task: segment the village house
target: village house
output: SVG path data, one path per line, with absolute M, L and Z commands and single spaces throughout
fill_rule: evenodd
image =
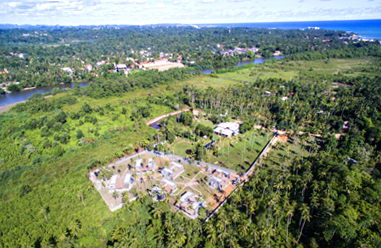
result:
M 209 175 L 208 178 L 208 184 L 210 187 L 220 191 L 222 191 L 226 188 L 227 184 L 226 181 L 225 181 L 222 179 L 213 175 Z
M 155 185 L 153 185 L 153 187 L 148 191 L 151 196 L 152 196 L 154 201 L 161 201 L 165 200 L 165 196 L 162 192 L 162 190 L 159 186 Z
M 189 217 L 193 219 L 197 218 L 198 217 L 199 209 L 205 207 L 204 203 L 201 197 L 197 196 L 194 192 L 188 191 L 181 195 L 181 197 L 177 205 L 175 206 L 181 210 Z
M 133 177 L 130 173 L 128 173 L 125 175 L 124 182 L 124 188 L 129 191 L 132 187 L 135 182 L 135 181 Z
M 148 161 L 148 168 L 151 169 L 155 169 L 157 166 L 153 159 L 151 158 L 149 158 Z
M 63 71 L 69 73 L 71 76 L 73 73 L 73 69 L 69 67 L 66 67 L 62 68 Z
M 93 68 L 91 64 L 86 64 L 84 68 L 88 71 L 92 71 Z
M 224 122 L 226 123 L 221 123 L 214 129 L 214 133 L 227 137 L 229 137 L 237 135 L 239 132 L 239 125 L 238 123 L 228 122 Z
M 163 168 L 160 172 L 163 176 L 165 178 L 169 180 L 173 180 L 173 174 L 174 174 L 172 170 L 169 168 Z
M 271 96 L 272 92 L 268 91 L 265 91 L 264 94 L 266 96 Z
M 164 186 L 164 189 L 168 194 L 172 194 L 173 193 L 177 190 L 177 186 L 175 182 L 165 179 L 162 179 L 161 183 L 162 182 Z
M 184 170 L 184 166 L 183 165 L 176 162 L 171 162 L 170 165 L 170 169 L 173 173 L 173 178 L 175 178 L 181 174 Z
M 100 61 L 95 64 L 98 66 L 100 66 L 106 64 L 106 61 Z
M 143 162 L 142 164 L 143 160 L 141 159 L 137 159 L 135 163 L 135 169 L 138 170 L 143 168 Z
M 106 181 L 106 186 L 109 190 L 110 192 L 115 190 L 116 186 L 116 183 L 118 175 L 112 175 L 110 179 Z
M 126 64 L 116 64 L 115 66 L 115 70 L 118 72 L 122 70 L 127 70 L 128 69 Z

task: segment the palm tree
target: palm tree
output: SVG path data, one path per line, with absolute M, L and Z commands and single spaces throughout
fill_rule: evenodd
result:
M 307 204 L 303 203 L 300 210 L 301 210 L 301 218 L 299 222 L 299 227 L 300 231 L 299 232 L 299 236 L 297 242 L 299 242 L 300 238 L 301 238 L 306 221 L 310 221 L 310 210 Z

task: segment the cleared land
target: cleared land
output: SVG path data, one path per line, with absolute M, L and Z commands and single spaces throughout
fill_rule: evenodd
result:
M 222 137 L 217 135 L 213 135 L 213 138 L 216 142 L 211 149 L 206 149 L 206 153 L 203 159 L 203 161 L 241 172 L 245 172 L 258 155 L 263 148 L 271 138 L 273 134 L 269 132 L 257 130 L 253 130 L 243 134 L 238 134 L 237 136 L 229 137 Z M 168 145 L 168 149 L 174 153 L 183 156 L 189 156 L 189 151 L 194 150 L 198 142 L 194 142 L 188 139 L 178 137 L 173 144 Z M 210 139 L 204 140 L 205 145 L 211 141 Z
M 220 167 L 203 163 L 193 162 L 174 155 L 144 151 L 118 160 L 103 168 L 95 169 L 88 176 L 112 212 L 122 207 L 124 203 L 137 199 L 141 195 L 149 194 L 155 201 L 160 201 L 167 200 L 171 205 L 174 210 L 180 210 L 186 215 L 191 218 L 198 218 L 201 210 L 205 210 L 203 217 L 214 210 L 237 186 L 240 181 L 240 176 L 234 171 Z

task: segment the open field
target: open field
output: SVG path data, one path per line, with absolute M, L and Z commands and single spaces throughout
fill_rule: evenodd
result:
M 253 130 L 243 134 L 239 134 L 236 136 L 228 138 L 220 137 L 215 146 L 216 153 L 208 149 L 204 160 L 210 163 L 218 165 L 238 171 L 243 172 L 247 170 L 252 162 L 253 162 L 266 144 L 272 138 L 273 134 L 271 133 L 262 132 L 257 130 Z
M 277 61 L 273 63 L 267 63 L 259 65 L 254 65 L 250 68 L 234 71 L 236 72 L 230 72 L 218 74 L 218 76 L 244 81 L 252 82 L 258 79 L 278 78 L 288 80 L 294 79 L 302 76 L 307 77 L 307 75 L 311 73 L 316 74 L 335 74 L 341 72 L 348 72 L 348 70 L 352 70 L 371 63 L 373 59 L 332 59 L 327 62 L 325 61 L 301 61 L 303 62 L 295 61 L 290 62 L 284 61 Z M 348 73 L 354 76 L 362 73 L 359 72 Z
M 243 134 L 239 134 L 236 136 L 230 137 L 222 137 L 217 135 L 213 135 L 213 139 L 217 141 L 211 149 L 205 149 L 206 153 L 202 160 L 209 163 L 210 163 L 241 172 L 246 171 L 273 135 L 272 133 L 263 131 L 253 130 Z M 175 154 L 186 157 L 190 156 L 188 151 L 193 151 L 198 143 L 199 142 L 193 142 L 188 139 L 177 137 L 173 144 L 168 145 L 169 151 Z M 211 141 L 210 139 L 204 139 L 203 144 L 205 145 Z

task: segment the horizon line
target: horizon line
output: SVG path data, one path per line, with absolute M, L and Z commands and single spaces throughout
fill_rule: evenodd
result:
M 121 24 L 122 23 L 116 24 L 109 23 L 107 24 L 77 24 L 79 25 L 71 24 L 25 24 L 5 23 L 0 23 L 0 25 L 4 25 L 27 26 L 48 26 L 52 27 L 57 26 L 69 27 L 92 26 L 138 26 L 161 25 L 206 25 L 229 24 L 246 24 L 259 23 L 257 24 L 266 23 L 282 23 L 305 22 L 319 22 L 342 21 L 376 21 L 381 19 L 376 19 L 372 18 L 370 19 L 341 19 L 311 20 L 307 20 L 285 21 L 270 21 L 236 22 L 206 22 L 202 23 L 192 22 L 160 22 L 156 23 L 136 24 L 131 24 L 127 23 Z

